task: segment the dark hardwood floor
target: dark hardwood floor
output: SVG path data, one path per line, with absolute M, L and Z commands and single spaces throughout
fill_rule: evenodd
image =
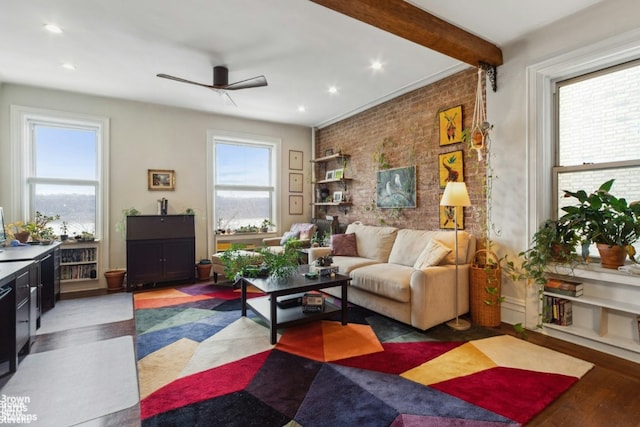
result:
M 527 341 L 589 361 L 595 365 L 585 376 L 530 422 L 527 426 L 559 426 L 576 427 L 595 426 L 640 427 L 640 365 L 635 363 L 528 330 Z M 68 346 L 128 335 L 135 336 L 135 320 L 128 320 L 104 325 L 91 326 L 37 336 L 31 349 L 32 353 L 47 351 Z M 131 408 L 102 417 L 93 426 L 139 426 L 139 404 Z M 516 335 L 511 325 L 503 324 L 496 330 L 506 334 Z M 0 379 L 0 387 L 4 383 Z

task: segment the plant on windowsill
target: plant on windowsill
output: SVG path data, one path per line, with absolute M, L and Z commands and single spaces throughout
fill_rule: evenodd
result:
M 61 241 L 65 241 L 68 240 L 68 222 L 66 221 L 62 221 L 61 226 L 61 232 L 60 239 Z
M 262 222 L 260 227 L 260 231 L 264 233 L 269 231 L 269 227 L 272 227 L 276 225 L 269 219 L 265 218 Z
M 561 219 L 570 223 L 572 228 L 581 236 L 584 256 L 586 256 L 589 244 L 595 243 L 601 258 L 601 265 L 605 268 L 615 269 L 624 264 L 627 254 L 634 263 L 635 250 L 632 245 L 640 238 L 640 202 L 636 201 L 629 203 L 623 198 L 617 198 L 609 192 L 615 180 L 611 179 L 605 182 L 595 191 L 588 195 L 583 189 L 576 192 L 564 191 L 566 197 L 572 197 L 578 200 L 578 205 L 562 207 L 562 210 L 566 212 Z
M 47 216 L 39 211 L 36 211 L 34 219 L 26 224 L 25 228 L 29 233 L 33 242 L 41 242 L 46 244 L 51 243 L 54 236 L 53 228 L 48 224 L 52 221 L 59 220 L 60 215 Z

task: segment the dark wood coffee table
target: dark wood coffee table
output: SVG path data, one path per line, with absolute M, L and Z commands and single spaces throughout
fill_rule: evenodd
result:
M 308 271 L 308 265 L 301 265 L 291 278 L 284 279 L 264 278 L 242 278 L 241 283 L 241 310 L 242 316 L 246 316 L 248 307 L 269 324 L 271 344 L 275 344 L 277 340 L 277 333 L 278 327 L 285 327 L 326 318 L 337 312 L 341 311 L 342 326 L 348 324 L 347 298 L 347 288 L 350 277 L 341 274 L 313 279 L 305 278 L 304 273 Z M 341 306 L 334 305 L 325 300 L 323 312 L 305 313 L 300 305 L 289 308 L 282 308 L 277 305 L 278 297 L 319 290 L 337 286 L 341 286 Z M 250 284 L 266 294 L 266 296 L 247 299 L 247 288 Z

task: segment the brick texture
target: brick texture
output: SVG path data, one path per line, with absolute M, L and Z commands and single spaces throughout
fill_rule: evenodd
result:
M 358 220 L 366 224 L 385 224 L 406 228 L 434 230 L 439 229 L 439 200 L 444 190 L 439 187 L 439 154 L 460 150 L 464 150 L 464 180 L 467 184 L 472 206 L 464 209 L 464 228 L 478 237 L 482 235 L 485 213 L 486 198 L 485 194 L 486 164 L 478 161 L 477 155 L 464 143 L 439 146 L 439 112 L 461 104 L 463 113 L 463 127 L 467 129 L 471 127 L 476 96 L 477 70 L 470 69 L 401 96 L 351 117 L 316 131 L 316 157 L 323 157 L 328 148 L 351 155 L 346 168 L 345 176 L 352 179 L 347 191 L 353 204 L 346 215 L 336 207 L 316 207 L 315 216 L 337 215 L 341 223 L 348 223 Z M 375 152 L 383 152 L 390 168 L 416 166 L 417 207 L 402 209 L 399 216 L 394 217 L 392 209 L 375 209 L 376 189 L 376 173 L 379 169 L 374 157 Z M 331 191 L 343 190 L 336 184 L 331 184 Z M 323 173 L 321 166 L 316 166 L 317 176 Z M 330 170 L 341 165 L 327 165 Z

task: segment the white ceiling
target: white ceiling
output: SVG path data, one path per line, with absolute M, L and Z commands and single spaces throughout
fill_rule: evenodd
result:
M 30 85 L 175 106 L 215 113 L 309 126 L 320 126 L 466 68 L 465 64 L 347 17 L 309 1 L 298 0 L 35 0 L 0 0 L 0 82 Z M 501 47 L 536 29 L 604 0 L 545 0 L 525 1 L 503 0 L 411 0 L 413 4 Z M 212 69 L 216 64 L 229 67 L 229 83 L 261 75 L 267 78 L 269 86 L 229 92 L 238 107 L 231 106 L 217 93 L 204 88 L 158 78 L 155 74 L 164 73 L 209 84 L 213 82 Z M 55 23 L 65 30 L 61 35 L 50 34 L 42 28 L 45 23 Z M 384 68 L 378 72 L 368 68 L 373 60 L 381 60 Z M 77 69 L 71 71 L 60 67 L 65 62 L 73 63 Z M 337 86 L 338 94 L 329 94 L 328 87 Z M 305 105 L 306 112 L 298 112 L 299 105 Z

